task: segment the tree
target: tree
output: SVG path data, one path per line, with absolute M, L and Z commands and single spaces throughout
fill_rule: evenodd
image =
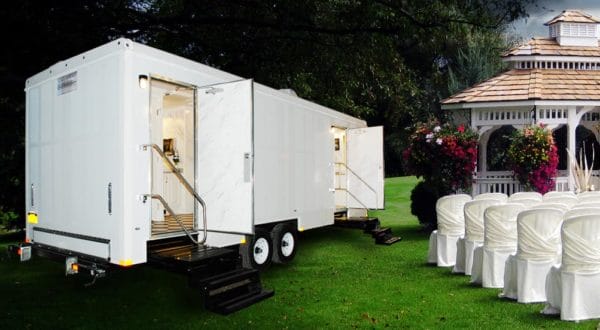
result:
M 23 204 L 23 88 L 25 79 L 56 62 L 121 36 L 154 46 L 277 88 L 293 88 L 300 96 L 364 119 L 371 125 L 385 125 L 386 170 L 388 175 L 402 174 L 401 151 L 405 147 L 409 132 L 404 129 L 413 123 L 440 114 L 439 100 L 447 95 L 448 65 L 453 63 L 474 32 L 495 36 L 508 23 L 527 14 L 524 9 L 532 0 L 505 0 L 497 1 L 475 0 L 375 0 L 371 1 L 335 0 L 237 0 L 233 1 L 143 0 L 100 0 L 80 2 L 23 0 L 3 3 L 0 13 L 0 27 L 5 31 L 22 31 L 0 34 L 0 41 L 9 51 L 0 53 L 0 98 L 6 101 L 1 114 L 7 134 L 17 139 L 4 152 L 15 151 L 13 159 L 0 159 L 0 167 L 11 168 L 11 161 L 20 164 L 10 171 L 19 180 L 19 193 L 0 184 L 0 197 L 14 195 L 16 199 L 0 199 L 0 205 L 22 214 Z M 14 125 L 4 120 L 13 117 Z

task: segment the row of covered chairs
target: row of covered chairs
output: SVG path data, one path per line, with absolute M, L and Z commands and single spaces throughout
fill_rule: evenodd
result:
M 471 276 L 471 282 L 490 288 L 503 288 L 500 296 L 515 299 L 524 303 L 549 301 L 544 313 L 560 313 L 563 320 L 576 320 L 600 317 L 600 192 L 589 192 L 576 195 L 568 192 L 551 192 L 543 195 L 533 192 L 521 192 L 509 196 L 499 193 L 480 194 L 473 198 L 464 194 L 445 196 L 439 199 L 436 206 L 438 214 L 438 230 L 433 232 L 430 238 L 429 262 L 445 267 L 452 266 L 455 273 L 464 273 Z M 596 291 L 577 290 L 576 285 L 589 278 L 597 286 Z M 586 233 L 569 234 L 561 254 L 561 249 L 566 232 L 574 232 L 573 227 L 592 229 Z M 563 284 L 565 271 L 570 282 Z M 568 260 L 576 260 L 579 266 L 575 266 Z M 586 272 L 586 277 L 581 276 L 582 269 Z M 564 233 L 561 241 L 561 226 Z M 576 227 L 570 223 L 580 223 Z M 586 307 L 580 307 L 582 301 Z M 563 257 L 568 252 L 569 257 Z

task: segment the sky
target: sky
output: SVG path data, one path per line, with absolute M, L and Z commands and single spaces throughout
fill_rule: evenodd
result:
M 538 0 L 537 4 L 528 8 L 529 17 L 517 22 L 511 27 L 511 31 L 521 36 L 524 40 L 528 40 L 534 37 L 548 37 L 548 27 L 543 24 L 566 9 L 579 9 L 600 19 L 600 0 Z

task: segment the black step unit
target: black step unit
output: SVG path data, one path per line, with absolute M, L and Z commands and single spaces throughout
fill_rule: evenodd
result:
M 390 228 L 381 228 L 378 218 L 368 217 L 352 217 L 348 218 L 344 217 L 336 217 L 333 225 L 340 227 L 362 229 L 364 233 L 370 234 L 374 239 L 376 244 L 390 245 L 397 242 L 402 238 L 393 236 Z
M 274 292 L 270 290 L 264 290 L 261 284 L 258 270 L 242 268 L 241 258 L 237 249 L 223 248 L 216 248 L 196 245 L 185 239 L 172 239 L 157 241 L 148 244 L 148 264 L 174 272 L 187 275 L 189 286 L 198 289 L 203 296 L 206 309 L 221 314 L 229 314 L 272 296 Z
M 378 218 L 361 217 L 353 217 L 349 218 L 343 217 L 339 217 L 334 219 L 334 225 L 339 227 L 350 228 L 362 229 L 366 232 L 369 232 L 375 229 L 379 228 L 380 223 Z
M 203 295 L 206 309 L 221 314 L 226 315 L 246 307 L 270 297 L 274 294 L 272 290 L 264 290 L 261 284 L 258 270 L 252 269 L 241 268 L 206 278 L 201 278 L 192 274 L 191 273 L 189 278 L 190 286 L 200 289 Z

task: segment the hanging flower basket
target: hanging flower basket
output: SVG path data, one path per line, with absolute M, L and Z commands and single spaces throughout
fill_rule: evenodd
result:
M 554 189 L 557 173 L 558 159 L 557 148 L 554 142 L 551 131 L 547 129 L 544 124 L 525 126 L 522 130 L 516 131 L 511 138 L 511 143 L 508 150 L 508 159 L 517 180 L 524 186 L 525 190 L 539 192 L 543 194 Z
M 476 133 L 462 125 L 457 127 L 449 124 L 440 125 L 436 122 L 418 124 L 410 138 L 409 147 L 403 152 L 406 168 L 410 173 L 423 178 L 427 182 L 435 187 L 440 193 L 445 194 L 458 191 L 471 191 L 474 171 L 476 166 L 478 137 Z

